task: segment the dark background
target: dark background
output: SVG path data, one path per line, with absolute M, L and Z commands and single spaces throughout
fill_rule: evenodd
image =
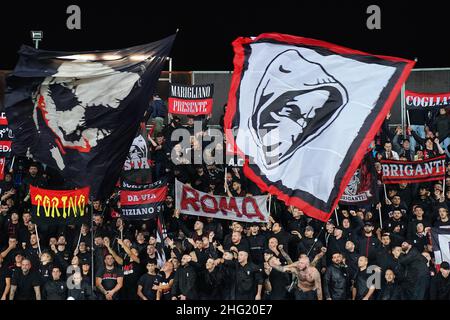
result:
M 172 54 L 175 70 L 232 70 L 232 56 L 231 42 L 238 36 L 254 36 L 266 32 L 277 32 L 319 39 L 371 53 L 397 56 L 410 59 L 419 58 L 416 67 L 450 67 L 450 48 L 448 37 L 450 26 L 450 11 L 443 7 L 443 2 L 431 1 L 325 1 L 300 1 L 286 2 L 274 0 L 256 1 L 211 1 L 207 2 L 189 1 L 135 1 L 131 0 L 107 1 L 10 1 L 0 3 L 0 36 L 1 46 L 0 69 L 12 69 L 17 59 L 16 52 L 22 43 L 32 45 L 30 30 L 44 30 L 44 39 L 39 48 L 66 51 L 121 48 L 153 41 L 171 34 L 180 29 Z M 79 4 L 82 12 L 82 30 L 67 30 L 66 25 L 66 7 L 71 4 Z M 381 30 L 369 30 L 366 26 L 367 15 L 366 10 L 371 3 L 381 7 Z

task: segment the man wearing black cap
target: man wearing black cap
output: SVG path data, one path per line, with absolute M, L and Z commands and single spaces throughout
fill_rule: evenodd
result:
M 421 205 L 425 213 L 425 216 L 429 215 L 432 211 L 433 206 L 433 202 L 430 196 L 430 193 L 429 188 L 427 184 L 421 184 L 419 187 L 418 197 L 415 197 L 415 200 L 413 201 L 413 205 Z
M 358 253 L 368 258 L 370 266 L 376 262 L 376 254 L 380 246 L 380 242 L 377 237 L 373 234 L 374 226 L 369 220 L 364 223 L 363 233 L 357 241 L 356 246 Z
M 264 251 L 267 247 L 267 239 L 264 235 L 260 233 L 260 228 L 258 222 L 252 222 L 250 225 L 250 234 L 247 238 L 249 245 L 250 249 L 249 253 L 252 262 L 262 268 L 264 261 Z
M 300 241 L 298 245 L 298 255 L 302 254 L 306 254 L 310 260 L 313 260 L 315 256 L 319 253 L 321 248 L 324 247 L 321 241 L 319 240 L 315 241 L 314 236 L 314 230 L 312 226 L 306 226 L 305 230 L 304 235 Z
M 450 300 L 450 264 L 445 261 L 440 264 L 439 273 L 432 278 L 431 281 L 430 296 L 430 300 Z

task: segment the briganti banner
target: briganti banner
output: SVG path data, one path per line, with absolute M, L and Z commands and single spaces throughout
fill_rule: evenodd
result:
M 212 113 L 214 88 L 213 84 L 203 85 L 197 85 L 191 86 L 187 85 L 171 84 L 170 91 L 170 95 L 168 101 L 168 109 L 169 113 L 187 115 L 204 115 Z
M 33 220 L 39 224 L 55 224 L 76 225 L 80 225 L 89 221 L 86 206 L 88 204 L 89 194 L 89 187 L 76 190 L 51 190 L 39 188 L 30 185 L 30 193 L 31 199 Z
M 181 210 L 182 214 L 222 219 L 245 222 L 252 222 L 265 223 L 269 222 L 269 213 L 267 209 L 267 196 L 228 197 L 208 194 L 195 189 L 176 180 L 176 208 Z
M 426 159 L 427 160 L 408 162 L 410 161 L 384 160 L 381 161 L 382 169 L 382 179 L 383 183 L 388 184 L 411 183 L 418 183 L 439 180 L 443 180 L 445 177 L 445 155 L 443 155 L 438 157 Z

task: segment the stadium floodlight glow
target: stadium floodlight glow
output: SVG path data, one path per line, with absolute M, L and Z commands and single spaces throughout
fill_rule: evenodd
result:
M 122 59 L 122 56 L 115 55 L 111 54 L 106 54 L 101 56 L 102 60 L 117 60 Z
M 133 61 L 143 61 L 149 58 L 150 57 L 142 54 L 136 54 L 131 56 L 130 55 L 130 60 Z
M 62 59 L 73 60 L 86 61 L 92 61 L 97 60 L 97 56 L 93 54 L 76 54 L 78 55 L 60 56 L 57 58 Z
M 43 40 L 43 31 L 30 31 L 32 40 L 35 44 L 35 48 L 38 49 L 39 43 L 39 42 Z

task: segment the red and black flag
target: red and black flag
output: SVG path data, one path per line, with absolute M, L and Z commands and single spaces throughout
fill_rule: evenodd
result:
M 163 213 L 164 212 L 159 212 L 157 215 L 157 219 L 156 221 L 157 225 L 156 242 L 156 246 L 158 253 L 157 262 L 158 268 L 162 269 L 162 267 L 166 261 L 166 257 L 164 251 L 165 241 L 167 237 L 167 231 L 164 220 Z
M 135 220 L 143 220 L 155 218 L 159 213 L 164 211 L 164 205 L 168 190 L 167 182 L 165 180 L 161 180 L 150 185 L 135 185 L 131 188 L 122 188 L 120 192 L 120 211 L 122 219 Z
M 377 183 L 377 174 L 374 165 L 374 160 L 370 151 L 364 157 L 360 165 L 353 175 L 343 193 L 339 203 L 349 205 L 359 205 L 378 202 Z
M 23 45 L 19 52 L 19 60 L 14 70 L 7 80 L 5 108 L 10 127 L 15 135 L 12 146 L 13 154 L 24 155 L 29 151 L 33 158 L 59 170 L 64 178 L 73 182 L 75 186 L 91 186 L 93 198 L 102 199 L 109 197 L 119 176 L 130 147 L 154 90 L 162 69 L 170 52 L 175 36 L 171 36 L 161 40 L 147 44 L 119 50 L 84 52 L 60 52 L 39 50 Z
M 39 188 L 30 185 L 30 193 L 32 208 L 32 215 L 33 221 L 40 225 L 80 225 L 84 223 L 89 223 L 89 219 L 90 215 L 87 211 L 87 206 L 89 198 L 89 187 L 76 190 L 51 190 Z
M 239 152 L 247 158 L 243 172 L 263 190 L 270 192 L 286 203 L 299 208 L 308 215 L 323 221 L 327 221 L 338 203 L 345 189 L 364 156 L 367 147 L 379 129 L 413 66 L 413 61 L 391 57 L 373 55 L 317 40 L 280 34 L 263 34 L 255 38 L 238 38 L 233 43 L 235 54 L 233 75 L 225 120 L 228 140 L 234 139 L 231 130 L 238 128 L 235 143 Z

